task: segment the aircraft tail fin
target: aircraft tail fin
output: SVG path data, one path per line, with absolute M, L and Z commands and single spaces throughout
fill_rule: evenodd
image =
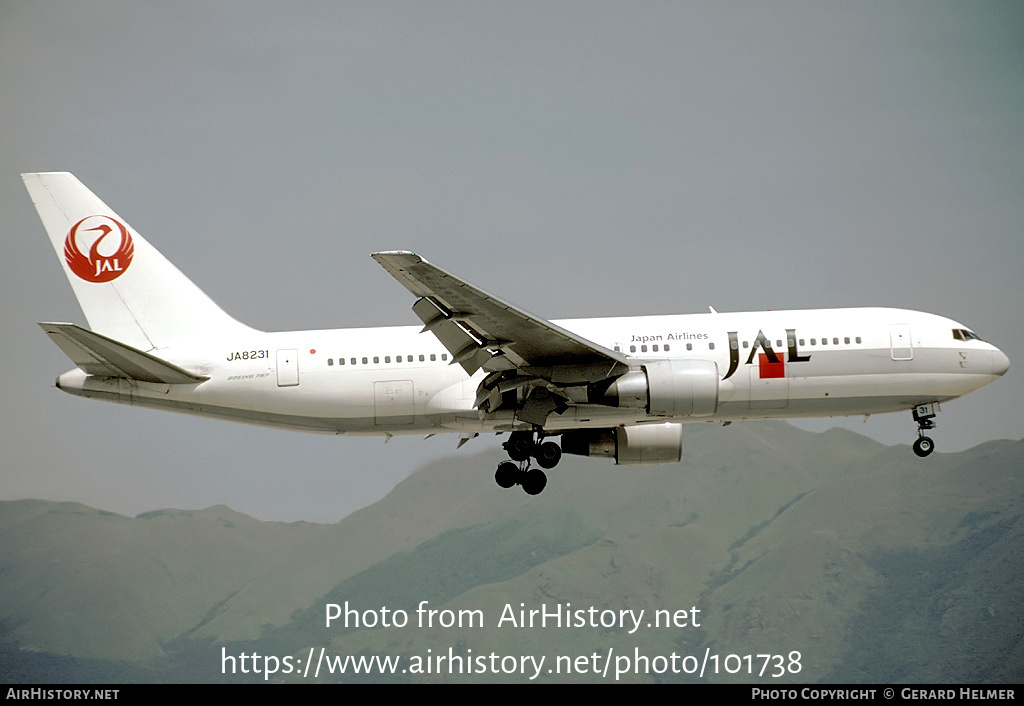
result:
M 76 178 L 68 172 L 22 174 L 23 179 L 79 303 L 93 331 L 139 352 L 166 347 L 182 341 L 206 335 L 219 336 L 232 329 L 249 330 L 232 318 Z
M 71 360 L 88 375 L 124 378 L 156 383 L 183 384 L 203 382 L 207 377 L 193 373 L 154 356 L 109 338 L 69 323 L 40 323 L 41 327 Z

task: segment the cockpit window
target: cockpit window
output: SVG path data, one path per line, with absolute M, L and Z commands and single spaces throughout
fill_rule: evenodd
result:
M 978 335 L 971 331 L 966 329 L 953 329 L 952 331 L 954 339 L 963 341 L 974 340 L 983 340 Z

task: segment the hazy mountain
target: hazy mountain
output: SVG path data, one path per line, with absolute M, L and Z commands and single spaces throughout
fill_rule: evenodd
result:
M 73 504 L 30 501 L 0 503 L 0 657 L 6 680 L 221 680 L 221 651 L 308 659 L 311 647 L 330 655 L 479 656 L 491 654 L 547 656 L 540 679 L 568 681 L 602 679 L 591 674 L 547 674 L 557 657 L 709 655 L 799 654 L 800 672 L 775 680 L 738 674 L 705 674 L 705 681 L 1019 681 L 1024 674 L 1021 546 L 1024 442 L 993 441 L 963 452 L 918 459 L 906 446 L 890 448 L 841 429 L 815 435 L 779 422 L 691 426 L 686 429 L 683 463 L 671 466 L 631 468 L 573 458 L 563 460 L 540 497 L 498 488 L 490 476 L 501 455 L 494 449 L 422 468 L 382 500 L 334 525 L 266 523 L 218 507 L 192 512 L 168 510 L 127 518 Z M 513 627 L 502 612 L 567 606 L 577 609 L 645 611 L 642 627 Z M 325 605 L 347 603 L 361 611 L 406 610 L 411 627 L 356 629 L 324 625 Z M 479 611 L 483 626 L 413 626 L 421 600 L 434 610 Z M 697 606 L 699 627 L 646 627 L 655 611 L 688 611 Z M 401 680 L 526 680 L 520 676 L 398 675 Z M 633 673 L 624 679 L 683 681 L 695 676 Z

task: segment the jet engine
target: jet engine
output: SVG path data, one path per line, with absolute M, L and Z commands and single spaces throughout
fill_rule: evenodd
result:
M 718 366 L 714 361 L 669 359 L 644 362 L 639 370 L 634 370 L 619 377 L 594 384 L 588 390 L 588 401 L 593 404 L 601 404 L 615 407 L 644 408 L 651 415 L 673 417 L 710 416 L 717 410 L 719 398 L 719 383 Z
M 564 453 L 586 456 L 614 458 L 617 465 L 651 465 L 675 463 L 681 460 L 682 434 L 682 424 L 667 422 L 617 427 L 611 429 L 579 430 L 562 432 L 561 448 Z

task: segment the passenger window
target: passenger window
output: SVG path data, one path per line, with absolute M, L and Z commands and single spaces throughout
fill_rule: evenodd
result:
M 362 357 L 362 362 L 364 365 L 368 363 L 368 358 L 366 357 Z
M 419 360 L 420 362 L 424 362 L 425 358 L 426 357 L 422 354 L 419 355 Z
M 844 343 L 848 345 L 851 341 L 849 337 L 844 337 Z
M 691 343 L 687 343 L 686 346 L 686 350 L 688 351 L 692 351 L 692 345 Z
M 391 361 L 391 357 L 389 356 L 385 356 L 385 363 L 390 363 Z
M 636 351 L 636 347 L 635 345 L 631 345 L 630 347 L 630 351 L 631 353 L 635 353 Z
M 667 352 L 670 350 L 670 346 L 667 344 L 665 344 L 663 348 L 664 351 Z
M 709 350 L 715 350 L 715 343 L 713 342 L 709 342 Z
M 436 361 L 436 354 L 430 354 L 430 361 Z
M 858 344 L 861 344 L 862 342 L 862 338 L 858 336 L 858 337 L 855 338 L 855 342 Z
M 799 339 L 799 344 L 800 346 L 804 346 L 805 344 L 805 339 Z
M 811 346 L 815 346 L 816 344 L 816 340 L 818 339 L 812 338 L 810 340 L 810 344 Z
M 738 350 L 739 345 L 737 340 L 731 340 L 730 343 L 730 347 L 734 350 Z
M 654 352 L 658 352 L 658 344 L 657 346 L 656 344 L 652 346 L 652 351 Z
M 647 347 L 645 344 L 641 346 L 641 352 L 647 352 Z
M 374 364 L 379 364 L 379 356 L 374 356 L 373 359 Z
M 441 360 L 443 361 L 447 361 L 448 357 L 448 355 L 446 354 L 442 354 L 441 356 Z
M 782 341 L 780 340 L 776 340 L 776 346 L 777 348 L 781 348 L 782 346 Z
M 333 366 L 333 360 L 332 358 L 328 358 L 327 362 L 328 366 Z
M 357 361 L 354 357 L 350 359 L 351 366 L 352 365 L 356 365 Z M 365 360 L 364 361 L 365 363 Z
M 832 339 L 833 345 L 838 345 L 839 341 L 838 337 L 835 337 Z

